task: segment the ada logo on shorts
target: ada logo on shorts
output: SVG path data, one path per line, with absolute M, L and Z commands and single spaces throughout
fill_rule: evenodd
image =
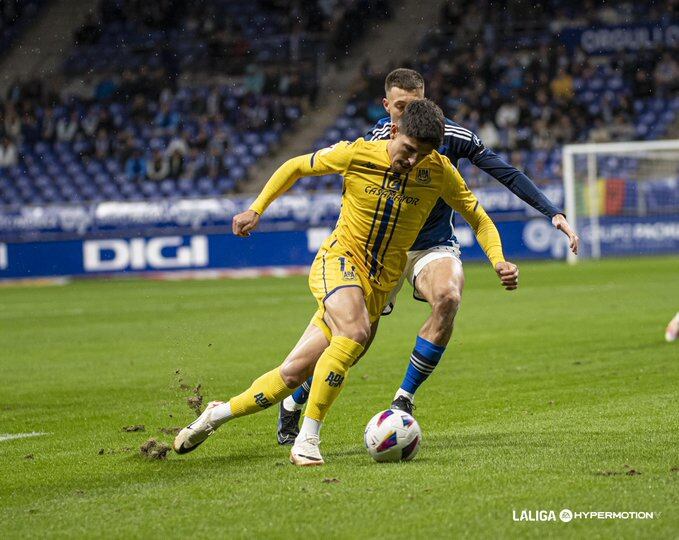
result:
M 356 281 L 356 268 L 352 265 L 350 269 L 347 269 L 346 258 L 344 257 L 339 257 L 340 266 L 340 270 L 343 275 L 343 279 L 346 281 Z
M 428 185 L 431 181 L 431 176 L 430 169 L 418 169 L 417 172 L 416 181 L 421 184 Z

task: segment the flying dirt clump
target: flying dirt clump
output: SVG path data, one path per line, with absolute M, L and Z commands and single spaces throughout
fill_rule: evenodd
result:
M 163 460 L 167 458 L 167 454 L 170 452 L 171 448 L 170 446 L 153 438 L 151 438 L 141 445 L 140 450 L 141 455 L 146 458 L 158 460 Z
M 200 416 L 201 412 L 202 412 L 203 396 L 201 393 L 201 389 L 202 385 L 198 384 L 197 386 L 192 389 L 194 395 L 187 398 L 187 403 L 189 407 L 196 413 L 196 416 Z

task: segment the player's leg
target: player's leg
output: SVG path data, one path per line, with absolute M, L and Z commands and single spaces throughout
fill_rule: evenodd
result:
M 439 362 L 452 335 L 455 317 L 459 308 L 464 284 L 464 275 L 461 262 L 455 247 L 448 250 L 433 250 L 415 262 L 412 271 L 412 282 L 418 296 L 430 304 L 432 312 L 419 331 L 406 373 L 400 387 L 397 391 L 391 408 L 397 408 L 412 413 L 415 392 L 435 369 Z
M 294 411 L 303 409 L 308 399 L 310 389 L 313 377 L 309 377 L 293 394 L 284 400 L 283 407 L 289 411 Z M 397 296 L 406 278 L 406 273 L 405 271 L 398 284 L 391 292 L 382 313 L 383 316 L 388 315 L 392 312 L 395 306 Z M 359 359 L 363 357 L 369 349 L 376 335 L 379 319 L 371 324 L 371 334 L 369 340 L 364 349 Z
M 285 398 L 280 404 L 279 411 L 277 434 L 277 440 L 280 445 L 292 445 L 299 432 L 299 423 L 301 412 L 308 400 L 310 390 L 313 379 L 311 375 L 293 394 Z M 375 321 L 371 326 L 371 330 L 370 337 L 363 351 L 357 360 L 360 360 L 366 353 L 370 347 L 376 334 L 379 321 Z M 329 342 L 320 330 L 314 326 L 317 332 L 321 337 L 326 346 L 318 352 L 318 358 L 329 343 Z M 318 337 L 319 348 L 320 349 L 321 338 Z
M 676 340 L 679 335 L 679 312 L 678 312 L 668 324 L 666 328 L 665 334 L 665 338 L 667 342 L 672 342 Z
M 303 383 L 298 388 L 293 395 L 287 397 L 280 402 L 277 431 L 277 440 L 280 445 L 292 445 L 299 432 L 299 423 L 302 409 L 307 400 L 310 386 L 311 375 L 318 359 L 329 344 L 329 341 L 323 332 L 311 322 L 295 347 L 288 356 L 281 367 L 281 371 L 287 385 L 299 384 L 301 375 Z M 294 398 L 295 395 L 299 395 L 300 390 L 304 390 L 303 398 Z
M 317 326 L 310 324 L 296 345 L 280 366 L 256 379 L 246 391 L 232 398 L 228 402 L 214 401 L 209 403 L 201 415 L 188 426 L 180 431 L 174 442 L 174 449 L 179 453 L 186 453 L 193 450 L 203 442 L 220 426 L 232 419 L 254 413 L 267 408 L 287 396 L 309 376 L 324 349 L 328 346 L 328 340 Z
M 358 286 L 352 285 L 335 288 L 324 298 L 324 311 L 322 321 L 317 321 L 319 325 L 325 324 L 331 336 L 330 343 L 317 362 L 311 387 L 309 399 L 301 429 L 291 450 L 290 461 L 299 466 L 319 465 L 324 463 L 319 448 L 319 433 L 328 411 L 344 386 L 349 369 L 358 359 L 370 337 L 370 317 L 366 305 L 363 289 Z

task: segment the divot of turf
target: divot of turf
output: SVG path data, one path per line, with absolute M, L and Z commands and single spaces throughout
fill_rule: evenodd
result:
M 145 425 L 132 425 L 128 426 L 124 426 L 121 431 L 128 432 L 142 432 L 146 430 Z
M 143 457 L 158 460 L 163 460 L 167 458 L 167 454 L 170 452 L 171 448 L 170 446 L 153 438 L 151 438 L 140 446 L 140 452 Z

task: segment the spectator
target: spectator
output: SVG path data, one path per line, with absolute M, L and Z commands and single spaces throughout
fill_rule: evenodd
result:
M 495 120 L 496 125 L 501 128 L 510 128 L 516 126 L 518 122 L 520 113 L 519 108 L 515 102 L 505 102 L 498 108 Z
M 141 151 L 136 148 L 132 153 L 131 157 L 128 159 L 125 165 L 125 172 L 130 179 L 134 179 L 136 180 L 145 178 L 146 172 L 146 161 Z
M 0 168 L 4 168 L 16 166 L 18 163 L 18 152 L 16 144 L 8 137 L 6 136 L 2 138 L 0 145 Z
M 74 138 L 79 128 L 79 116 L 77 112 L 73 111 L 68 118 L 64 115 L 58 120 L 56 128 L 56 137 L 59 142 L 71 142 Z
M 185 154 L 177 144 L 174 148 L 168 148 L 169 176 L 173 178 L 179 178 L 183 175 L 185 168 Z
M 179 124 L 180 120 L 179 114 L 176 112 L 171 110 L 169 101 L 165 101 L 160 104 L 160 109 L 154 119 L 154 125 L 156 134 L 160 136 L 173 133 L 175 132 Z
M 550 88 L 554 97 L 567 102 L 571 101 L 574 96 L 573 78 L 567 73 L 565 68 L 560 67 L 556 76 L 550 83 Z
M 674 59 L 670 53 L 666 52 L 663 56 L 661 60 L 657 65 L 654 71 L 654 78 L 657 87 L 663 95 L 666 95 L 678 89 L 679 89 L 679 63 Z
M 146 173 L 147 177 L 152 180 L 159 181 L 165 179 L 170 172 L 170 166 L 167 159 L 160 150 L 155 150 L 152 159 L 147 162 Z
M 40 124 L 41 138 L 46 142 L 51 143 L 55 141 L 56 135 L 56 123 L 54 115 L 54 110 L 50 107 L 45 109 L 44 108 Z
M 5 119 L 4 124 L 5 134 L 15 141 L 21 141 L 22 128 L 22 124 L 19 116 L 12 105 L 8 104 L 5 111 Z
M 94 145 L 94 153 L 96 158 L 100 160 L 105 160 L 109 158 L 111 153 L 111 141 L 108 133 L 106 129 L 100 128 L 97 133 Z
M 597 143 L 602 142 L 609 142 L 611 139 L 611 135 L 607 127 L 601 119 L 597 118 L 595 122 L 594 128 L 590 130 L 589 135 L 589 141 Z
M 478 132 L 479 136 L 486 146 L 492 148 L 497 147 L 500 141 L 499 135 L 494 123 L 490 119 L 486 119 L 486 120 L 481 127 Z
M 205 174 L 211 178 L 217 179 L 226 173 L 226 168 L 223 161 L 223 151 L 220 144 L 210 144 L 210 150 L 205 160 Z

